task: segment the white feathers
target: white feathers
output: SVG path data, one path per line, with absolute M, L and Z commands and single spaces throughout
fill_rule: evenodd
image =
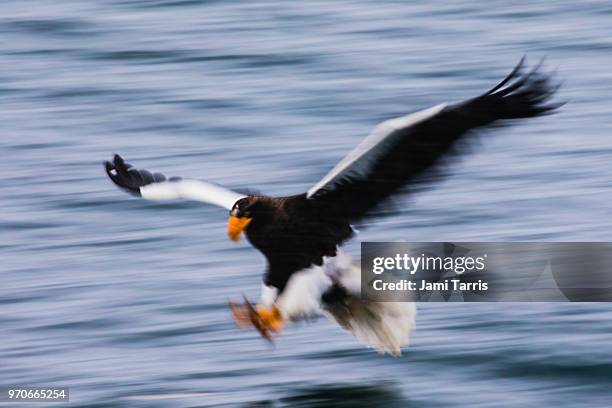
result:
M 340 307 L 335 306 L 326 308 L 326 312 L 342 327 L 353 334 L 359 341 L 375 349 L 381 353 L 387 353 L 397 356 L 401 356 L 401 347 L 409 345 L 410 335 L 416 326 L 416 307 L 414 302 L 375 302 L 363 300 L 357 294 L 346 301 L 346 306 Z
M 334 281 L 339 281 L 341 275 L 345 269 L 351 265 L 351 258 L 338 249 L 337 256 L 324 258 L 324 262 L 322 266 L 313 265 L 308 268 L 295 273 L 290 277 L 285 288 L 280 296 L 276 300 L 277 305 L 286 318 L 294 320 L 315 315 L 321 313 L 321 297 L 326 290 L 330 288 Z M 269 299 L 266 288 L 266 292 L 262 291 L 262 299 L 265 297 Z
M 236 201 L 246 196 L 211 183 L 195 180 L 179 180 L 177 181 L 167 181 L 150 184 L 140 187 L 140 193 L 144 199 L 155 200 L 189 199 L 203 202 L 215 205 L 231 210 Z
M 395 356 L 401 355 L 401 347 L 408 346 L 411 332 L 416 328 L 416 305 L 412 302 L 374 302 L 361 299 L 361 270 L 359 264 L 351 261 L 350 257 L 340 252 L 335 266 L 336 280 L 351 294 L 342 305 L 326 305 L 325 312 L 342 327 L 355 336 L 358 340 L 382 353 L 389 353 Z
M 326 259 L 322 266 L 314 266 L 296 273 L 291 276 L 285 289 L 276 300 L 276 304 L 285 318 L 294 320 L 309 317 L 322 312 L 335 321 L 343 328 L 355 336 L 358 340 L 382 353 L 389 353 L 395 356 L 401 355 L 401 347 L 408 346 L 411 332 L 416 328 L 416 305 L 411 302 L 374 302 L 362 300 L 360 296 L 360 266 L 352 261 L 348 255 L 338 251 L 338 256 Z M 341 284 L 350 294 L 341 304 L 322 304 L 322 296 L 335 282 Z M 269 302 L 274 294 L 269 287 L 264 286 L 261 300 Z
M 315 266 L 295 273 L 290 277 L 284 290 L 276 301 L 277 306 L 285 318 L 292 320 L 307 318 L 315 315 L 321 313 L 321 297 L 326 290 L 332 285 L 332 280 L 323 266 Z
M 440 104 L 433 107 L 407 115 L 385 121 L 377 125 L 369 135 L 352 151 L 345 157 L 320 181 L 306 192 L 308 199 L 319 190 L 332 181 L 339 175 L 346 170 L 359 159 L 363 158 L 377 146 L 381 144 L 397 130 L 404 129 L 417 124 L 437 114 L 446 107 L 446 104 Z
M 263 284 L 262 286 L 260 298 L 260 304 L 263 306 L 268 308 L 272 306 L 276 300 L 278 293 L 278 289 L 274 287 Z

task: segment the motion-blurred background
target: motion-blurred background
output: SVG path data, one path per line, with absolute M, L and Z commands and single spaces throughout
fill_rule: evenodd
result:
M 207 179 L 231 187 L 248 187 L 276 195 L 304 192 L 370 131 L 378 121 L 447 101 L 456 101 L 477 95 L 505 76 L 525 52 L 533 65 L 542 55 L 564 84 L 557 98 L 569 102 L 558 114 L 493 133 L 453 168 L 453 175 L 434 189 L 411 199 L 396 214 L 363 230 L 358 240 L 610 241 L 612 197 L 612 2 L 605 0 L 535 2 L 531 1 L 320 1 L 90 0 L 80 1 L 25 0 L 0 2 L 0 384 L 71 386 L 71 407 L 314 406 L 447 406 L 608 405 L 612 387 L 612 306 L 605 304 L 421 304 L 416 334 L 401 360 L 378 356 L 325 320 L 290 328 L 273 349 L 252 332 L 240 332 L 231 321 L 227 305 L 228 297 L 257 296 L 265 260 L 245 243 L 236 246 L 225 238 L 226 211 L 191 203 L 157 204 L 128 198 L 107 180 L 101 164 L 116 151 L 140 167 L 175 175 Z M 349 250 L 359 256 L 355 242 Z

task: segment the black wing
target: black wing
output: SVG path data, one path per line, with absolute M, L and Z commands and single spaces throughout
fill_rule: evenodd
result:
M 152 173 L 146 170 L 138 170 L 128 163 L 126 163 L 122 157 L 116 154 L 115 154 L 112 162 L 106 161 L 104 162 L 106 172 L 110 179 L 120 188 L 129 193 L 137 196 L 141 196 L 140 188 L 147 185 L 155 183 L 160 183 L 166 181 L 166 177 L 162 174 L 158 173 Z
M 440 165 L 461 139 L 470 134 L 472 130 L 499 123 L 504 120 L 535 117 L 552 112 L 561 104 L 550 104 L 549 100 L 559 86 L 551 84 L 550 77 L 539 72 L 540 64 L 528 73 L 522 72 L 524 58 L 515 69 L 500 83 L 485 94 L 458 104 L 448 106 L 442 105 L 404 117 L 383 122 L 350 154 L 320 182 L 311 189 L 307 195 L 310 202 L 330 216 L 350 222 L 356 222 L 399 189 L 414 184 L 430 171 Z

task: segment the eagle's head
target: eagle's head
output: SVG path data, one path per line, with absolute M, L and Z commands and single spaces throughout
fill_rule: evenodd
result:
M 242 232 L 246 230 L 252 223 L 260 223 L 264 221 L 274 212 L 274 202 L 266 197 L 258 196 L 247 196 L 237 201 L 231 209 L 228 221 L 228 235 L 231 240 L 238 241 Z

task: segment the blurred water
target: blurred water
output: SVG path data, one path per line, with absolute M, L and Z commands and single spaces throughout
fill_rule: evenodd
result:
M 133 200 L 111 186 L 100 163 L 117 151 L 139 166 L 171 175 L 209 179 L 231 187 L 247 187 L 278 195 L 305 191 L 362 138 L 377 121 L 446 101 L 457 101 L 481 93 L 503 77 L 525 52 L 533 63 L 542 55 L 565 82 L 559 97 L 570 102 L 561 113 L 491 134 L 436 188 L 408 201 L 391 216 L 362 231 L 359 240 L 490 240 L 609 241 L 612 192 L 612 86 L 612 4 L 606 0 L 530 2 L 458 0 L 435 5 L 425 1 L 291 2 L 276 1 L 132 0 L 63 1 L 33 0 L 0 3 L 0 172 L 1 198 L 0 384 L 54 384 L 71 386 L 72 407 L 303 406 L 607 406 L 612 398 L 612 314 L 608 304 L 422 305 L 412 347 L 398 360 L 366 350 L 332 324 L 323 320 L 291 328 L 273 350 L 252 332 L 240 332 L 231 322 L 226 301 L 243 293 L 257 297 L 264 259 L 246 244 L 232 245 L 225 236 L 226 211 L 191 203 L 157 204 Z

